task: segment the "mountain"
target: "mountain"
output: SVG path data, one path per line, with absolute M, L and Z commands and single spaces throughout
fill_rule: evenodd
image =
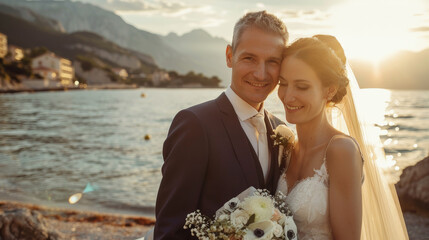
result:
M 61 23 L 55 20 L 48 18 L 42 16 L 34 12 L 27 8 L 19 7 L 21 8 L 6 5 L 4 4 L 0 4 L 0 12 L 3 13 L 18 17 L 33 23 L 36 25 L 41 26 L 45 26 L 52 29 L 57 30 L 55 31 L 65 32 L 64 28 L 61 24 Z
M 213 37 L 208 33 L 201 29 L 196 29 L 179 36 L 175 33 L 170 33 L 162 38 L 164 42 L 185 56 L 203 64 L 201 70 L 203 72 L 208 72 L 218 76 L 225 81 L 223 81 L 224 86 L 228 85 L 231 74 L 231 70 L 226 66 L 225 53 L 226 47 L 228 43 L 224 38 Z
M 14 0 L 0 0 L 0 2 L 10 5 L 24 7 L 30 9 L 39 14 L 59 21 L 67 32 L 83 31 L 94 32 L 115 43 L 123 47 L 147 54 L 153 57 L 157 65 L 168 70 L 175 70 L 181 73 L 185 73 L 191 71 L 198 72 L 202 72 L 206 75 L 218 75 L 222 72 L 215 66 L 211 65 L 212 60 L 218 57 L 207 56 L 195 58 L 193 54 L 184 54 L 181 49 L 167 43 L 163 40 L 163 36 L 155 34 L 139 29 L 125 22 L 124 20 L 114 13 L 93 5 L 76 1 L 36 1 Z M 210 59 L 210 63 L 202 62 L 199 59 Z M 226 69 L 223 64 L 222 70 Z
M 361 87 L 364 88 L 378 88 L 401 89 L 429 89 L 429 70 L 428 66 L 429 58 L 429 49 L 418 52 L 402 51 L 381 62 L 377 67 L 367 62 L 357 61 L 351 61 L 351 65 L 358 80 Z
M 65 33 L 58 31 L 54 28 L 50 28 L 46 26 L 39 26 L 17 17 L 0 12 L 0 31 L 8 36 L 8 43 L 16 45 L 25 48 L 45 47 L 59 56 L 72 60 L 81 64 L 84 62 L 89 63 L 103 71 L 111 77 L 112 75 L 111 67 L 120 67 L 137 72 L 141 72 L 150 73 L 158 69 L 154 61 L 150 56 L 120 47 L 116 44 L 111 42 L 96 34 L 88 32 L 83 32 Z M 78 70 L 75 74 L 79 75 Z

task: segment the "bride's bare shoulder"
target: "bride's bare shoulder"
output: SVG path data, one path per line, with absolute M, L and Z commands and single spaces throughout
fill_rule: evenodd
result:
M 331 153 L 340 152 L 338 153 L 349 154 L 360 153 L 359 147 L 357 143 L 352 137 L 343 134 L 339 134 L 334 136 L 333 136 L 327 148 L 327 154 Z
M 343 172 L 361 172 L 362 164 L 362 160 L 361 156 L 360 149 L 356 141 L 349 136 L 345 135 L 335 135 L 331 140 L 327 148 L 326 153 L 326 159 L 328 168 L 331 172 L 338 169 Z

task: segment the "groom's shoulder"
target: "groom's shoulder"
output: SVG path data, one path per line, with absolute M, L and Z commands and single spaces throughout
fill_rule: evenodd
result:
M 213 120 L 219 112 L 216 101 L 218 99 L 213 99 L 190 107 L 180 110 L 175 116 L 172 125 L 183 124 L 187 123 L 192 124 L 201 124 L 205 125 L 213 121 Z
M 214 99 L 195 105 L 188 108 L 184 109 L 184 111 L 188 111 L 198 116 L 206 116 L 210 117 L 211 116 L 218 111 L 219 111 L 218 104 L 219 100 L 225 97 L 224 94 L 221 94 L 220 96 Z
M 185 109 L 184 110 L 184 111 L 188 111 L 193 113 L 194 115 L 199 116 L 204 116 L 209 114 L 213 114 L 213 113 L 216 109 L 216 104 L 214 99 L 213 99 L 190 107 Z

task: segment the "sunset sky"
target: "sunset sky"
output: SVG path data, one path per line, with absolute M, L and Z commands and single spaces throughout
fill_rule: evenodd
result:
M 425 0 L 278 0 L 265 1 L 247 0 L 208 0 L 202 1 L 192 0 L 82 0 L 115 12 L 127 22 L 141 29 L 160 34 L 165 35 L 171 32 L 182 34 L 201 27 L 212 35 L 224 38 L 230 42 L 232 37 L 232 30 L 235 23 L 243 14 L 249 11 L 266 10 L 278 16 L 286 23 L 292 40 L 300 37 L 323 33 L 337 36 L 345 48 L 350 58 L 359 58 L 376 62 L 400 50 L 408 50 L 417 51 L 429 47 L 429 1 Z

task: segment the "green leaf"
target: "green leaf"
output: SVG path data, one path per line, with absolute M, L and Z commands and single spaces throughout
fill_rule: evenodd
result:
M 256 218 L 255 214 L 252 214 L 249 218 L 249 219 L 246 224 L 246 226 L 247 226 L 255 222 L 255 216 Z

